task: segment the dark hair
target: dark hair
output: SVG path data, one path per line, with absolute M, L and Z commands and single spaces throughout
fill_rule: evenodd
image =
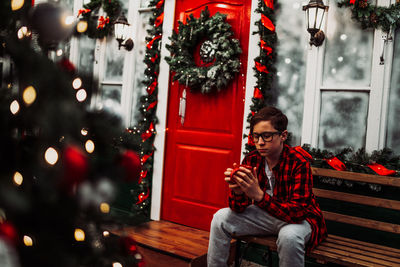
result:
M 285 114 L 282 113 L 282 111 L 274 107 L 270 106 L 269 107 L 265 107 L 259 110 L 252 118 L 250 124 L 250 135 L 251 133 L 252 135 L 254 126 L 259 122 L 264 121 L 270 121 L 273 127 L 279 131 L 280 132 L 287 130 L 288 120 Z

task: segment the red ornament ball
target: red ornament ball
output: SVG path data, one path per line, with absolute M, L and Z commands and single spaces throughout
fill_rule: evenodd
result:
M 123 169 L 124 169 L 125 175 L 124 179 L 125 181 L 134 182 L 138 181 L 142 169 L 141 162 L 140 158 L 138 154 L 131 150 L 126 150 L 121 156 L 120 160 L 120 164 Z
M 63 161 L 65 178 L 65 182 L 70 185 L 77 184 L 85 180 L 88 174 L 89 166 L 87 157 L 81 149 L 75 146 L 69 146 L 64 149 L 63 155 Z
M 6 221 L 1 223 L 0 224 L 0 237 L 4 237 L 5 239 L 14 243 L 16 243 L 18 239 L 18 235 L 16 230 L 15 228 L 10 222 Z

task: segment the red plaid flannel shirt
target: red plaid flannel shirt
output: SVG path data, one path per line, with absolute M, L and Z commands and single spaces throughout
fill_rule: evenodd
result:
M 305 219 L 311 226 L 312 230 L 312 234 L 307 245 L 307 252 L 309 252 L 327 237 L 327 231 L 325 221 L 312 191 L 313 183 L 312 173 L 309 161 L 298 152 L 285 144 L 278 163 L 272 170 L 275 177 L 275 184 L 272 197 L 265 192 L 270 186 L 265 171 L 265 159 L 256 151 L 249 153 L 244 159 L 242 164 L 250 165 L 257 168 L 257 174 L 260 186 L 264 192 L 264 196 L 262 200 L 254 203 L 256 205 L 278 219 L 290 223 L 299 223 Z M 253 203 L 252 199 L 248 198 L 245 194 L 236 195 L 231 191 L 229 197 L 229 205 L 231 209 L 237 212 L 243 212 L 247 206 Z

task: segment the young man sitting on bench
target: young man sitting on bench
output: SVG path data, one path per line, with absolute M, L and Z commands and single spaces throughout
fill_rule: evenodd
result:
M 288 119 L 280 110 L 273 107 L 265 107 L 253 116 L 250 125 L 250 133 L 257 149 L 247 155 L 240 166 L 234 163 L 233 168 L 227 168 L 224 174 L 230 189 L 229 204 L 230 208 L 224 208 L 215 213 L 211 225 L 208 253 L 208 266 L 212 267 L 221 266 L 227 266 L 232 235 L 278 235 L 277 246 L 280 267 L 291 267 L 304 266 L 305 251 L 310 251 L 327 237 L 326 225 L 319 207 L 315 200 L 312 190 L 313 185 L 312 174 L 309 160 L 296 150 L 284 144 L 288 134 L 287 129 Z

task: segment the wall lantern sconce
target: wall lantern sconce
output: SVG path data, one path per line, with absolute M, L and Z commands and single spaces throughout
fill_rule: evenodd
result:
M 325 36 L 324 32 L 320 29 L 323 21 L 324 15 L 328 10 L 329 6 L 325 6 L 322 0 L 310 0 L 308 4 L 303 7 L 303 11 L 307 12 L 306 13 L 307 25 L 307 30 L 311 36 L 310 41 L 310 45 L 319 46 L 324 42 Z
M 127 19 L 124 14 L 125 13 L 121 13 L 121 14 L 116 20 L 114 23 L 114 27 L 115 37 L 119 44 L 118 49 L 120 49 L 122 45 L 127 51 L 131 51 L 134 45 L 133 40 L 130 38 L 126 40 L 128 32 L 129 26 L 131 24 L 129 24 Z

